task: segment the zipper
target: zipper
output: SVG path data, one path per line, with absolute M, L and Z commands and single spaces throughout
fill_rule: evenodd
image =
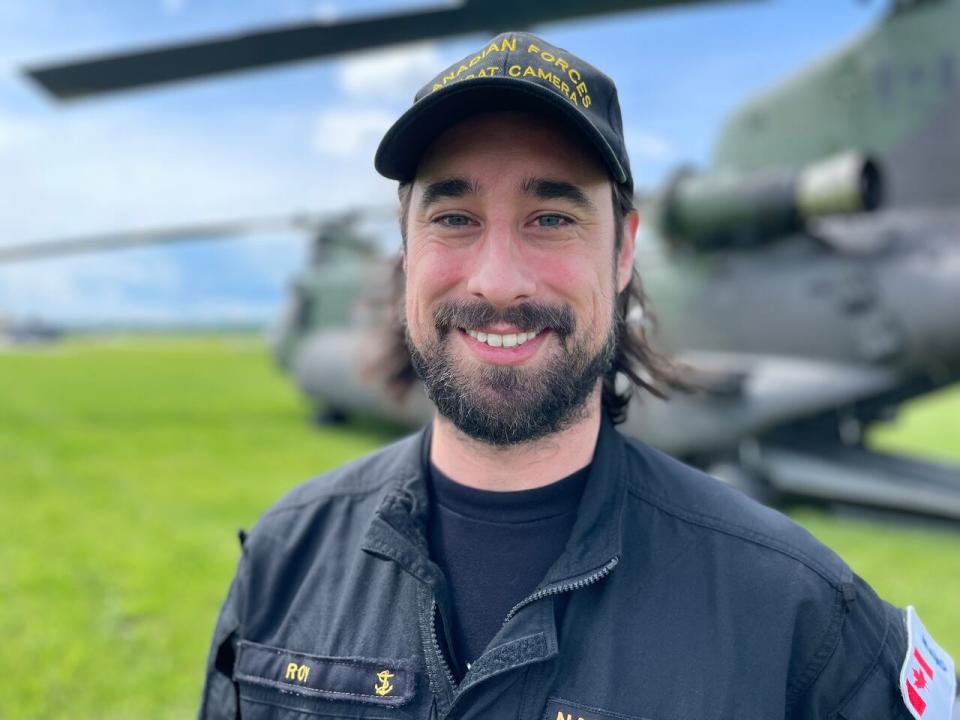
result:
M 455 689 L 457 685 L 456 681 L 443 653 L 439 641 L 437 626 L 438 609 L 435 597 L 431 602 L 431 621 L 432 641 L 433 649 L 445 674 L 451 689 Z
M 619 556 L 614 556 L 604 565 L 589 575 L 570 582 L 562 583 L 538 590 L 512 607 L 504 621 L 504 625 L 521 609 L 527 605 L 543 598 L 581 589 L 590 585 L 606 577 L 616 566 L 619 562 Z
M 561 583 L 536 591 L 512 607 L 504 621 L 504 625 L 521 609 L 527 605 L 543 598 L 581 589 L 602 580 L 619 564 L 619 556 L 614 556 L 605 564 L 593 572 L 576 580 Z M 451 689 L 455 690 L 458 686 L 440 645 L 437 627 L 438 606 L 435 597 L 431 601 L 431 641 L 433 650 L 444 673 Z

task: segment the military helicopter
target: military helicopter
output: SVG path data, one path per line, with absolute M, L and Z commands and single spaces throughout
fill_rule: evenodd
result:
M 54 325 L 37 320 L 32 320 L 15 322 L 0 313 L 0 352 L 13 346 L 26 345 L 40 345 L 54 342 L 62 335 L 62 331 Z
M 954 120 L 960 107 L 960 73 L 955 40 L 960 34 L 960 0 L 896 0 L 873 28 L 856 41 L 739 108 L 720 131 L 710 170 L 681 169 L 646 207 L 651 221 L 639 240 L 636 263 L 660 320 L 661 345 L 694 369 L 700 391 L 663 401 L 635 395 L 624 429 L 764 499 L 796 496 L 890 508 L 960 520 L 960 469 L 868 450 L 864 430 L 893 417 L 903 402 L 960 380 L 960 174 L 960 128 Z M 549 19 L 670 4 L 611 2 L 585 4 L 570 2 L 469 2 L 453 8 L 332 24 L 312 24 L 30 69 L 27 74 L 56 96 L 67 99 L 446 34 L 524 26 Z M 313 261 L 295 283 L 291 302 L 275 336 L 275 355 L 326 420 L 363 412 L 409 425 L 425 422 L 432 410 L 423 394 L 415 391 L 398 402 L 362 372 L 380 306 L 389 301 L 391 264 L 372 261 L 369 243 L 352 245 L 349 220 L 324 226 Z

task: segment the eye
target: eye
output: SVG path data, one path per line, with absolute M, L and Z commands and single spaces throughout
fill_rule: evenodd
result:
M 470 226 L 474 221 L 468 216 L 461 214 L 446 214 L 433 219 L 432 222 L 448 227 L 457 228 Z
M 566 226 L 572 224 L 573 222 L 570 218 L 564 215 L 552 213 L 548 213 L 537 216 L 535 220 L 537 227 L 546 228 L 554 228 Z

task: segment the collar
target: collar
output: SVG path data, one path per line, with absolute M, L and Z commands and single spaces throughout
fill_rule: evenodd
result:
M 591 467 L 571 534 L 564 551 L 548 573 L 541 587 L 568 581 L 578 576 L 589 574 L 621 555 L 622 543 L 621 523 L 626 487 L 623 477 L 625 448 L 623 439 L 607 415 L 603 413 Z
M 626 487 L 623 477 L 625 447 L 623 439 L 605 413 L 602 418 L 590 471 L 569 540 L 563 553 L 548 573 L 541 587 L 558 584 L 593 572 L 621 555 L 622 541 L 621 523 Z M 428 456 L 432 432 L 430 425 L 400 444 L 396 461 L 390 468 L 395 478 L 376 511 L 366 534 L 363 547 L 367 552 L 393 560 L 408 572 L 438 591 L 444 584 L 442 573 L 429 557 L 427 534 L 429 506 L 425 460 Z
M 414 577 L 438 590 L 443 584 L 442 572 L 429 558 L 427 531 L 429 508 L 425 458 L 428 458 L 433 425 L 429 424 L 420 431 L 398 444 L 396 461 L 386 470 L 394 476 L 393 482 L 388 482 L 388 489 L 375 512 L 364 539 L 363 550 L 396 562 Z

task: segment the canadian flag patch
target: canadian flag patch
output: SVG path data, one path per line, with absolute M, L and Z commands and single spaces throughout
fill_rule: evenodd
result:
M 908 643 L 906 655 L 900 674 L 900 688 L 905 705 L 916 720 L 950 720 L 956 693 L 956 679 L 954 662 L 948 654 L 935 642 L 922 623 L 913 607 L 909 605 L 906 609 L 906 622 L 908 633 Z

